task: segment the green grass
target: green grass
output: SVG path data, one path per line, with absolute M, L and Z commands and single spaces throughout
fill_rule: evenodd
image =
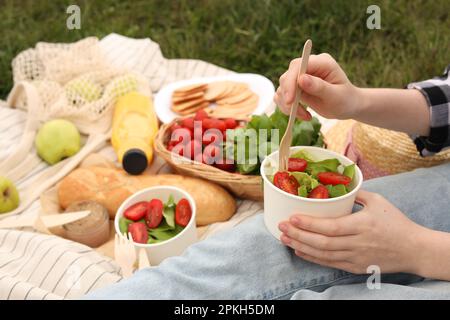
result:
M 93 35 L 100 38 L 112 32 L 116 32 L 131 37 L 149 37 L 161 44 L 164 56 L 171 58 L 199 58 L 241 72 L 256 72 L 266 75 L 277 85 L 279 76 L 286 68 L 290 60 L 298 56 L 303 42 L 308 38 L 314 39 L 314 53 L 329 52 L 341 63 L 353 82 L 362 86 L 402 87 L 408 82 L 422 79 L 439 74 L 450 61 L 448 50 L 450 46 L 450 0 L 398 0 L 394 1 L 312 0 L 297 1 L 289 0 L 199 0 L 195 1 L 179 0 L 130 1 L 116 0 L 88 1 L 38 0 L 0 0 L 0 97 L 5 98 L 12 86 L 11 59 L 21 51 L 34 46 L 37 41 L 60 42 L 71 42 L 84 37 Z M 82 8 L 82 29 L 73 31 L 66 29 L 66 7 L 74 2 Z M 366 25 L 366 7 L 376 2 L 381 8 L 382 30 L 367 30 Z

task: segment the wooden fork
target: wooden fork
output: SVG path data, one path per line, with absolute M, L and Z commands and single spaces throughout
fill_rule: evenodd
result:
M 291 107 L 289 121 L 287 127 L 280 144 L 279 151 L 279 171 L 287 171 L 288 167 L 288 161 L 290 153 L 290 148 L 292 141 L 292 131 L 296 119 L 298 106 L 300 101 L 301 95 L 301 91 L 297 84 L 296 89 L 296 93 L 294 101 Z M 297 77 L 297 81 L 300 76 L 306 73 L 308 62 L 312 47 L 312 41 L 308 39 L 304 44 L 301 63 Z

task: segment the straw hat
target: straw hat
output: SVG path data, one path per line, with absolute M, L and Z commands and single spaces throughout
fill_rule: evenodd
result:
M 418 152 L 415 145 L 411 139 L 407 134 L 380 128 L 368 125 L 352 120 L 337 121 L 337 124 L 328 130 L 325 135 L 325 140 L 327 144 L 327 148 L 337 152 L 343 153 L 358 164 L 363 172 L 364 178 L 367 179 L 409 171 L 422 167 L 429 167 L 441 164 L 450 161 L 450 150 L 444 151 L 429 157 L 422 157 Z

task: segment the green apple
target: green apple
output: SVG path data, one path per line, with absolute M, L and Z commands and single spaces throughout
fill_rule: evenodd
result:
M 128 92 L 135 91 L 138 89 L 138 82 L 135 76 L 131 75 L 125 75 L 114 79 L 111 83 L 111 92 L 115 97 L 119 97 L 124 95 L 128 93 Z
M 56 119 L 46 122 L 40 129 L 35 140 L 35 145 L 39 156 L 50 165 L 56 164 L 60 161 L 77 153 L 81 147 L 81 139 L 79 131 L 74 124 L 69 121 L 62 119 Z
M 76 79 L 71 81 L 67 84 L 65 88 L 67 93 L 71 95 L 75 95 L 80 97 L 86 101 L 91 102 L 100 99 L 102 92 L 102 88 L 98 85 L 92 81 L 87 79 Z
M 17 190 L 13 183 L 8 179 L 0 176 L 0 214 L 6 213 L 11 211 L 15 209 L 19 206 L 19 195 Z

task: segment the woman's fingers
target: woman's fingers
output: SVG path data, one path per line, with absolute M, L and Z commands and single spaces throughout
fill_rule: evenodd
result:
M 350 214 L 339 218 L 317 218 L 309 216 L 301 215 L 295 215 L 290 218 L 290 223 L 294 225 L 295 227 L 315 233 L 317 233 L 328 236 L 341 236 L 354 235 L 359 233 L 359 227 L 357 215 Z
M 330 237 L 324 235 L 303 230 L 297 228 L 288 222 L 283 222 L 280 226 L 280 230 L 286 235 L 290 238 L 295 240 L 301 243 L 318 249 L 325 250 L 349 250 L 352 246 L 352 241 L 355 241 L 354 236 Z
M 324 260 L 337 261 L 344 261 L 351 256 L 351 251 L 341 251 L 323 250 L 315 248 L 304 243 L 302 243 L 283 234 L 280 239 L 282 243 L 290 247 L 295 250 L 316 258 Z

